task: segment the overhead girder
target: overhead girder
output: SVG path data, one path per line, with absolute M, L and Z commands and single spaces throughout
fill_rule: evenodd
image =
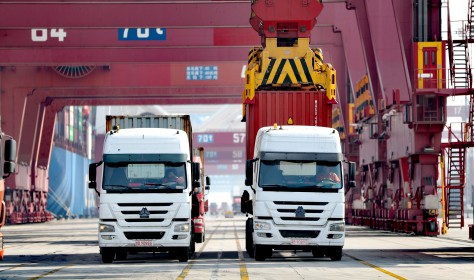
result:
M 12 1 L 0 3 L 0 64 L 8 65 L 21 64 L 104 64 L 116 62 L 133 62 L 246 61 L 249 48 L 260 45 L 260 38 L 249 24 L 250 10 L 250 1 L 138 1 L 134 2 L 124 1 L 66 1 L 56 2 Z M 153 32 L 157 28 L 166 28 L 166 40 L 125 40 L 118 32 L 123 28 L 142 28 L 141 32 Z M 325 16 L 333 5 L 325 4 L 325 10 L 318 18 L 319 26 L 335 23 L 336 19 Z M 326 31 L 316 26 L 311 36 L 323 38 Z M 58 37 L 51 36 L 51 32 L 58 32 L 59 28 L 67 34 L 61 42 Z M 42 37 L 41 41 L 33 41 L 33 36 Z M 129 29 L 130 34 L 138 31 Z
M 370 3 L 366 0 L 347 0 L 347 8 L 355 10 L 361 36 L 364 51 L 367 62 L 369 81 L 376 111 L 380 110 L 378 100 L 384 100 L 386 105 L 391 105 L 393 102 L 393 91 L 397 89 L 400 91 L 400 101 L 407 102 L 410 100 L 412 91 L 410 74 L 411 65 L 408 64 L 406 51 L 411 49 L 402 38 L 402 33 L 405 31 L 400 27 L 411 28 L 412 15 L 406 11 L 412 11 L 412 5 L 411 1 L 397 1 L 390 0 L 370 1 Z M 410 28 L 406 33 L 412 33 Z

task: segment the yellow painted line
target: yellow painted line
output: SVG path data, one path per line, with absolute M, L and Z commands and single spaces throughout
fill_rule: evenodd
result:
M 237 230 L 235 226 L 235 221 L 234 224 L 234 233 L 238 251 L 240 266 L 240 275 L 242 280 L 247 280 L 249 279 L 248 274 L 245 263 L 242 250 L 241 248 L 239 239 L 237 234 Z
M 189 272 L 196 261 L 196 259 L 198 259 L 200 255 L 217 229 L 220 225 L 220 222 L 218 225 L 210 235 L 209 237 L 206 237 L 206 240 L 200 250 L 196 253 L 195 254 L 186 266 L 182 271 L 180 275 L 175 279 L 177 280 L 183 280 L 189 273 Z
M 401 276 L 400 276 L 389 271 L 379 267 L 375 265 L 347 254 L 348 253 L 345 253 L 343 254 L 359 262 L 360 263 L 373 268 L 396 279 L 403 280 L 405 280 L 408 279 Z
M 34 280 L 42 278 L 53 274 L 65 268 L 73 266 L 73 264 L 69 264 L 69 265 L 64 266 L 50 271 L 35 277 L 29 278 L 30 280 Z

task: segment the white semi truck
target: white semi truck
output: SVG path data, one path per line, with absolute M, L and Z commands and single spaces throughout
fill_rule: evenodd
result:
M 311 126 L 276 126 L 259 128 L 255 141 L 254 158 L 246 161 L 246 185 L 251 187 L 251 195 L 245 190 L 241 200 L 242 213 L 251 214 L 246 223 L 246 249 L 249 255 L 258 261 L 262 261 L 272 256 L 273 250 L 311 250 L 315 257 L 327 256 L 332 260 L 341 260 L 345 237 L 345 211 L 343 158 L 338 131 L 331 128 Z M 355 178 L 355 163 L 349 163 L 347 188 L 353 186 Z
M 192 211 L 197 211 L 195 204 L 194 188 L 199 188 L 200 167 L 198 163 L 192 162 L 191 127 L 189 116 L 160 116 L 131 118 L 112 116 L 107 118 L 107 132 L 104 144 L 102 161 L 89 166 L 89 187 L 95 189 L 100 195 L 98 239 L 103 263 L 110 263 L 115 260 L 125 260 L 129 252 L 149 252 L 162 251 L 169 252 L 180 261 L 186 262 L 195 249 L 195 241 L 193 235 Z M 96 181 L 96 170 L 97 166 L 102 166 L 102 179 L 99 187 Z

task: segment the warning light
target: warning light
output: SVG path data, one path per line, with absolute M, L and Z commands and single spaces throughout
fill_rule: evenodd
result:
M 287 122 L 288 125 L 293 125 L 293 119 L 290 117 Z
M 273 125 L 273 129 L 277 129 L 277 123 L 274 123 Z

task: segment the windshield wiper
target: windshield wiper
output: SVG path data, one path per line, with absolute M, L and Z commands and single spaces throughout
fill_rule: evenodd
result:
M 158 187 L 165 189 L 170 189 L 171 187 L 170 185 L 158 183 L 146 183 L 142 184 L 145 186 Z
M 259 186 L 264 187 L 287 187 L 286 183 L 285 185 L 281 184 L 264 184 Z
M 121 185 L 105 185 L 106 188 L 107 186 L 107 190 L 112 190 L 129 189 L 129 186 Z
M 334 189 L 339 189 L 343 186 L 339 183 L 326 183 L 324 184 L 318 184 L 313 187 L 315 187 L 319 188 Z

